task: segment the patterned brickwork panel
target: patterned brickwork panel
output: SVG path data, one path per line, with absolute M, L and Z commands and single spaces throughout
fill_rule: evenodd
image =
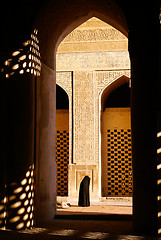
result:
M 57 196 L 68 196 L 68 173 L 69 155 L 69 134 L 68 132 L 64 130 L 65 131 L 57 131 L 56 148 L 56 152 L 57 170 Z
M 107 180 L 108 196 L 125 196 L 129 197 L 132 196 L 133 181 L 132 180 L 132 157 L 131 136 L 131 129 L 119 129 L 121 130 L 116 129 L 112 130 L 108 129 L 107 132 Z

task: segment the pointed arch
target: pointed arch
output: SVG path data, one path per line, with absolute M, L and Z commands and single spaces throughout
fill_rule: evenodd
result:
M 56 86 L 56 109 L 69 109 L 69 97 L 67 93 L 64 88 L 57 83 Z
M 51 1 L 44 6 L 39 12 L 35 20 L 34 24 L 39 31 L 40 46 L 41 54 L 41 58 L 44 63 L 48 66 L 55 70 L 55 56 L 57 48 L 60 43 L 67 35 L 84 22 L 92 17 L 96 17 L 114 27 L 121 32 L 126 36 L 128 36 L 128 27 L 125 16 L 122 10 L 117 3 L 113 0 L 104 1 L 104 4 L 99 1 L 83 1 L 79 0 L 76 2 L 72 0 L 70 5 L 66 4 L 60 1 Z
M 120 31 L 127 36 L 128 34 L 128 29 L 125 15 L 118 5 L 114 0 L 103 0 L 103 2 L 90 0 L 91 1 L 83 1 L 79 0 L 77 1 L 71 0 L 70 4 L 66 1 L 51 1 L 45 4 L 35 19 L 34 25 L 39 31 L 40 49 L 42 66 L 41 77 L 38 87 L 38 89 L 40 100 L 38 103 L 38 116 L 40 116 L 37 129 L 38 134 L 41 144 L 37 147 L 38 157 L 36 189 L 36 198 L 35 202 L 36 208 L 35 215 L 37 225 L 49 220 L 55 215 L 56 207 L 56 198 L 55 194 L 56 190 L 56 179 L 53 177 L 53 184 L 50 184 L 50 176 L 54 176 L 56 170 L 55 155 L 53 146 L 55 142 L 56 129 L 53 123 L 56 115 L 56 109 L 54 101 L 56 89 L 56 50 L 61 41 L 73 30 L 82 23 L 94 16 L 108 23 Z M 50 111 L 45 123 L 44 122 L 45 115 L 44 114 L 45 105 L 48 101 Z M 48 174 L 44 174 L 43 168 L 44 164 L 48 170 Z M 41 183 L 40 179 L 43 179 L 45 188 L 41 187 Z
M 56 93 L 57 91 L 56 98 L 56 153 L 57 173 L 57 196 L 68 196 L 68 175 L 69 155 L 69 98 L 67 92 L 61 87 L 57 84 L 56 85 Z
M 126 94 L 128 90 L 127 88 L 123 89 L 123 86 L 129 85 L 130 81 L 130 78 L 124 75 L 114 80 L 103 89 L 100 95 L 100 135 L 99 139 L 100 143 L 100 196 L 105 197 L 132 196 L 132 161 L 131 138 L 131 130 L 130 107 L 120 106 L 117 101 L 118 107 L 114 103 L 114 107 L 108 109 L 106 103 L 111 94 L 115 92 L 114 96 L 110 99 L 115 101 L 116 95 L 121 91 Z M 129 175 L 124 173 L 119 165 L 122 164 L 127 168 L 130 169 Z M 122 144 L 119 139 L 122 134 Z M 128 184 L 125 184 L 128 178 Z M 122 93 L 119 97 L 123 97 Z M 124 149 L 127 147 L 128 151 Z M 125 104 L 129 105 L 129 102 Z
M 110 94 L 111 93 L 119 87 L 126 83 L 128 83 L 130 87 L 130 78 L 127 76 L 123 75 L 119 77 L 120 78 L 115 79 L 112 81 L 105 87 L 104 88 L 101 92 L 100 97 L 101 105 L 101 109 L 102 111 L 105 107 L 104 105 L 106 101 Z

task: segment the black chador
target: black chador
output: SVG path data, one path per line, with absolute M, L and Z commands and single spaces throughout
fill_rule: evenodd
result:
M 80 185 L 79 194 L 79 200 L 78 205 L 83 207 L 88 206 L 90 206 L 89 190 L 90 178 L 87 176 L 85 176 L 82 181 Z

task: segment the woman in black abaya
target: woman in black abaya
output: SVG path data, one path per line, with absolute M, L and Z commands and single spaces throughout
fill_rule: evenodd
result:
M 79 200 L 78 205 L 83 207 L 88 206 L 90 206 L 89 190 L 90 178 L 87 176 L 85 176 L 82 181 L 80 185 L 79 196 Z

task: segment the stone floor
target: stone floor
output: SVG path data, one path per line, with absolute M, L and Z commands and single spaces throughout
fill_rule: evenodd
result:
M 117 214 L 122 215 L 120 214 L 132 215 L 132 208 L 131 206 L 113 205 L 93 205 L 89 207 L 79 207 L 75 205 L 76 206 L 66 207 L 61 207 L 57 209 L 57 214 L 60 215 L 68 215 L 73 214 L 71 215 L 86 214 L 97 214 L 101 215 L 112 214 Z
M 135 236 L 133 232 L 132 223 L 132 207 L 117 206 L 108 206 L 100 205 L 102 206 L 97 206 L 83 207 L 73 206 L 66 208 L 58 208 L 56 217 L 48 225 L 42 228 L 34 228 L 31 230 L 16 231 L 0 230 L 0 239 L 9 240 L 47 240 L 78 240 L 93 240 L 97 239 L 106 240 L 144 240 L 157 239 L 161 240 L 161 238 L 155 238 L 140 236 Z

